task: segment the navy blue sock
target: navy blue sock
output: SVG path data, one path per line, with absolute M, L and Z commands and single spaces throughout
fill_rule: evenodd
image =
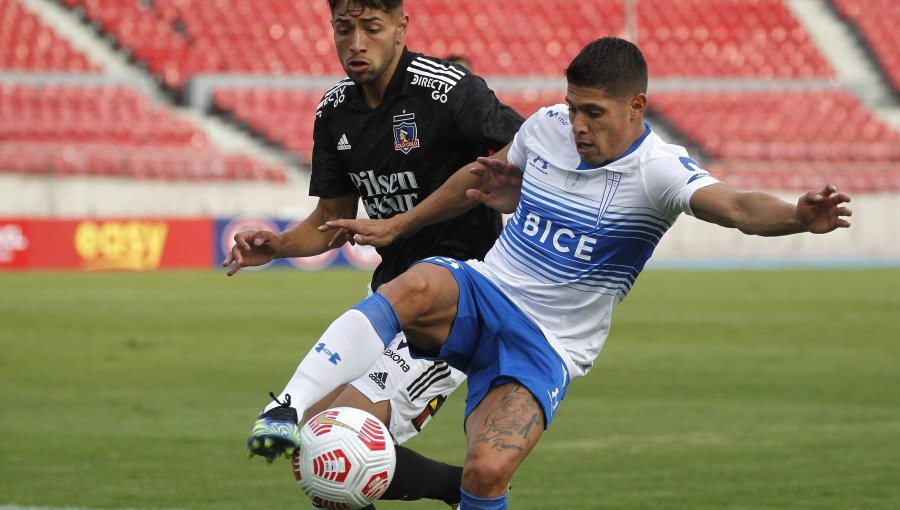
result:
M 495 498 L 479 498 L 468 493 L 463 489 L 461 489 L 461 502 L 459 510 L 507 510 L 507 493 Z

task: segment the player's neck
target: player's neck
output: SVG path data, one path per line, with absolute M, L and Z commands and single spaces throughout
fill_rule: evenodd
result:
M 645 124 L 641 117 L 636 125 L 630 125 L 628 129 L 628 134 L 614 150 L 615 155 L 610 157 L 600 164 L 594 166 L 603 166 L 619 159 L 634 150 L 636 145 L 645 135 L 649 129 Z
M 398 68 L 399 62 L 403 54 L 402 48 L 395 56 L 389 67 L 376 80 L 362 85 L 361 89 L 365 103 L 371 108 L 375 108 L 380 105 L 384 97 L 386 91 Z
M 622 145 L 619 149 L 617 156 L 611 159 L 616 159 L 623 156 L 625 154 L 634 149 L 634 145 L 645 135 L 648 129 L 643 120 L 643 118 L 639 118 L 637 121 L 629 126 L 629 136 L 623 141 Z

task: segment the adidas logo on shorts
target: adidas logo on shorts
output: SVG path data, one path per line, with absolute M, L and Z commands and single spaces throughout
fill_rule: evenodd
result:
M 386 381 L 388 375 L 387 372 L 377 372 L 369 374 L 369 378 L 373 380 L 381 389 L 385 389 L 385 385 Z

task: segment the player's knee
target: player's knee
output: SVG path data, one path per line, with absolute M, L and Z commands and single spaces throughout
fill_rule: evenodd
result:
M 515 469 L 515 465 L 499 456 L 484 455 L 480 456 L 472 456 L 471 451 L 464 465 L 462 481 L 462 485 L 465 490 L 474 496 L 481 497 L 496 497 L 502 495 L 507 489 Z
M 420 307 L 427 303 L 428 295 L 430 287 L 428 279 L 423 275 L 413 272 L 408 272 L 383 285 L 377 290 L 395 307 L 401 306 L 406 309 Z

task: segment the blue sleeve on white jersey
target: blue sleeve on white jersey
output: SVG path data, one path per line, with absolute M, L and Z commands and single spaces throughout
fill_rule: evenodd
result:
M 669 151 L 652 156 L 646 163 L 644 170 L 644 182 L 650 198 L 657 210 L 668 216 L 674 216 L 681 212 L 693 215 L 690 205 L 690 199 L 694 191 L 721 181 L 713 177 L 694 160 L 688 156 L 682 149 L 681 153 L 673 153 Z

